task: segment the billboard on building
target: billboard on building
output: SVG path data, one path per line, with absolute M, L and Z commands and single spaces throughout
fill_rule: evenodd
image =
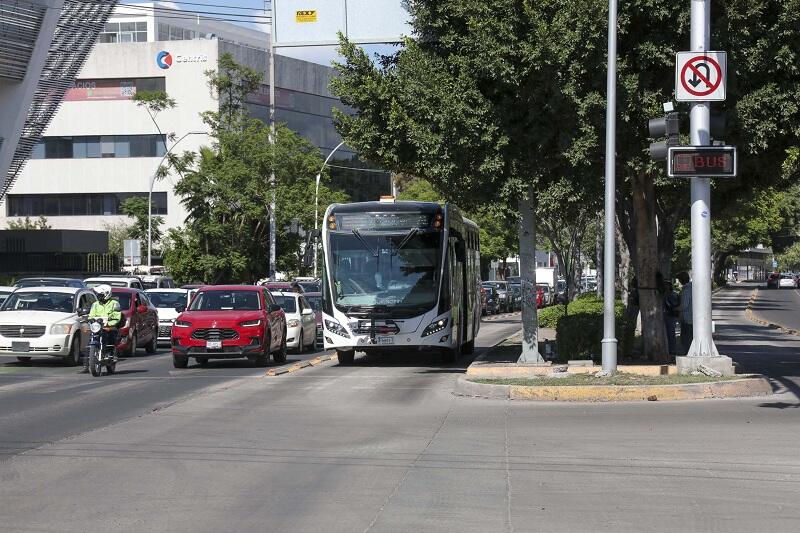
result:
M 337 45 L 339 31 L 351 41 L 358 44 L 401 42 L 403 36 L 411 36 L 410 16 L 402 0 L 273 0 L 273 41 L 277 47 Z

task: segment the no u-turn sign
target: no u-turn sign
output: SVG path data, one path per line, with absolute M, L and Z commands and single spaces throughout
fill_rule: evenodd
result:
M 726 97 L 726 77 L 727 71 L 726 52 L 680 52 L 676 54 L 676 87 L 675 96 L 677 101 L 724 101 Z

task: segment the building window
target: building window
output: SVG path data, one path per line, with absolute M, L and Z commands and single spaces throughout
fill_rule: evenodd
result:
M 63 137 L 43 137 L 33 150 L 31 154 L 31 159 L 67 159 L 100 158 L 157 157 L 162 157 L 166 152 L 164 135 L 118 135 L 116 136 L 85 136 Z
M 147 21 L 139 21 L 137 22 L 108 22 L 99 36 L 99 43 L 147 42 Z
M 148 193 L 99 193 L 95 194 L 60 194 L 38 195 L 7 195 L 7 217 L 64 216 L 80 216 L 121 215 L 121 204 L 127 199 L 133 197 L 147 197 Z M 167 215 L 167 192 L 153 192 L 153 215 Z
M 204 34 L 195 32 L 194 30 L 190 30 L 174 25 L 159 23 L 158 28 L 158 41 L 165 41 L 192 40 L 196 38 L 202 38 Z

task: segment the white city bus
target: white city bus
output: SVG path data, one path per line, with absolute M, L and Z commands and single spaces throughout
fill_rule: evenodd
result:
M 479 231 L 475 223 L 463 218 L 456 206 L 427 202 L 396 201 L 391 197 L 383 197 L 381 201 L 330 205 L 325 214 L 322 236 L 325 264 L 323 271 L 323 333 L 325 349 L 337 349 L 340 364 L 352 364 L 355 352 L 388 353 L 412 350 L 440 352 L 445 362 L 452 362 L 462 353 L 471 353 L 481 323 Z

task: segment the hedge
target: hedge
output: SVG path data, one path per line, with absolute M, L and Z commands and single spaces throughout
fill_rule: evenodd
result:
M 576 314 L 585 313 L 593 314 L 598 313 L 602 315 L 603 309 L 603 300 L 592 293 L 585 293 L 580 295 L 577 299 L 568 304 L 568 316 Z M 538 314 L 539 327 L 557 329 L 558 321 L 564 317 L 564 304 L 558 304 L 542 309 Z M 619 314 L 624 307 L 620 299 L 615 302 L 616 313 Z

